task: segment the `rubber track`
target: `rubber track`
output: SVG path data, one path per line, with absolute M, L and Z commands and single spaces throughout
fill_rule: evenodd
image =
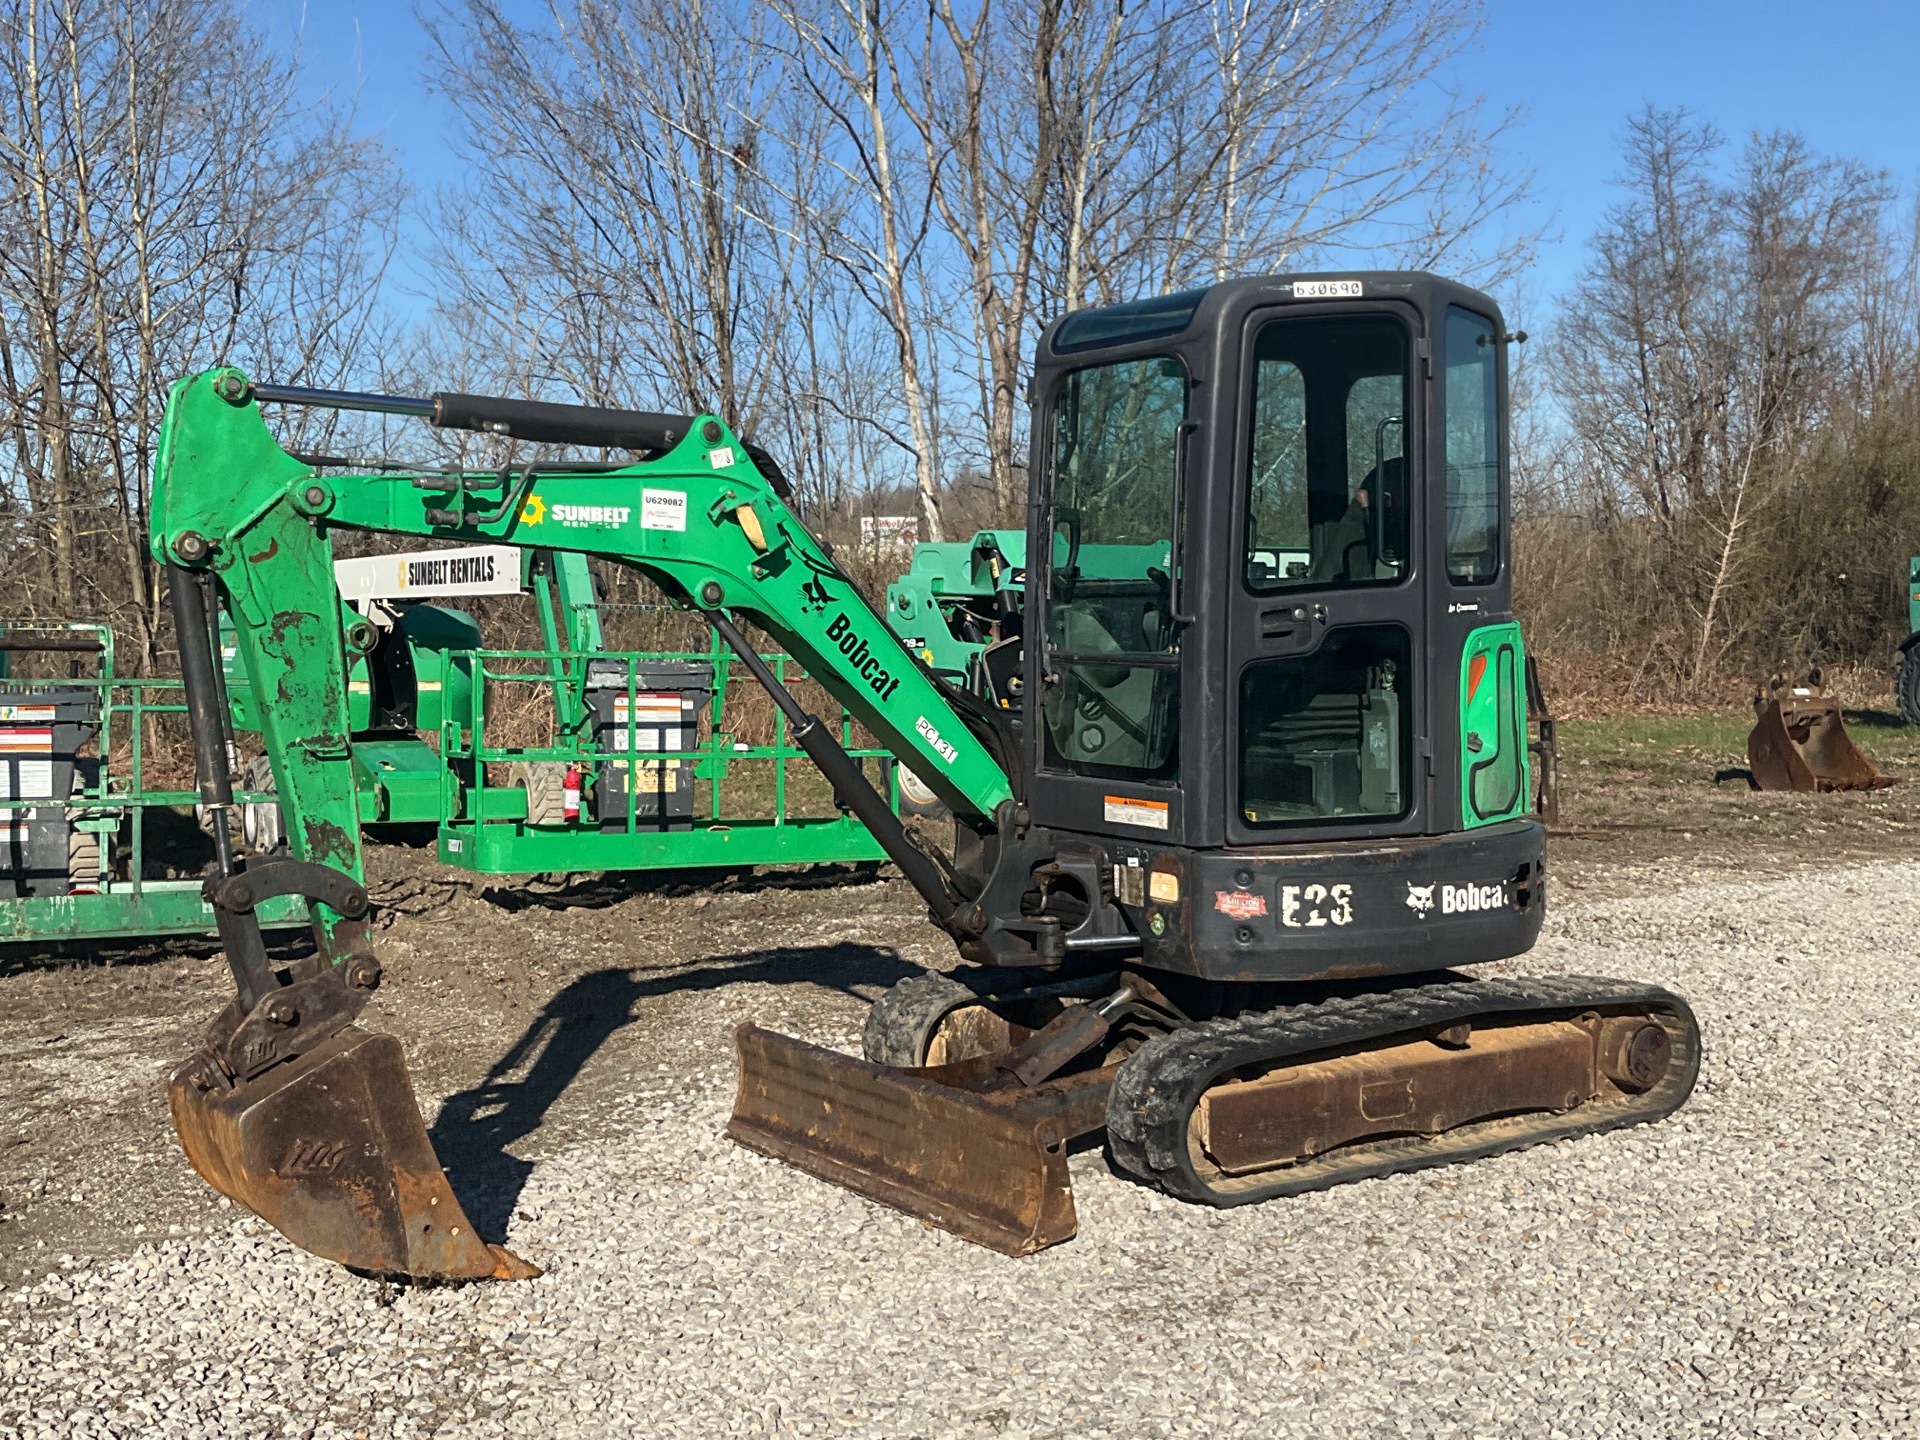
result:
M 922 1067 L 932 1038 L 941 1020 L 950 1012 L 968 1004 L 1086 993 L 1090 984 L 1096 988 L 1107 979 L 1104 973 L 1063 979 L 1057 971 L 1028 967 L 989 969 L 979 967 L 948 973 L 929 971 L 895 983 L 871 1005 L 863 1028 L 862 1052 L 867 1061 L 897 1067 Z
M 862 1053 L 869 1062 L 897 1067 L 923 1066 L 929 1041 L 940 1020 L 949 1012 L 978 998 L 973 990 L 942 973 L 930 971 L 895 983 L 870 1006 L 863 1030 Z
M 1152 1039 L 1122 1066 L 1108 1103 L 1108 1140 L 1114 1161 L 1132 1176 L 1183 1199 L 1226 1207 L 1510 1151 L 1561 1138 L 1658 1120 L 1678 1109 L 1693 1089 L 1701 1054 L 1697 1024 L 1684 999 L 1660 987 L 1603 978 L 1572 976 L 1521 980 L 1496 979 L 1415 987 L 1208 1022 Z M 1469 1124 L 1433 1137 L 1401 1137 L 1353 1145 L 1276 1170 L 1241 1176 L 1197 1173 L 1189 1146 L 1189 1120 L 1205 1089 L 1226 1071 L 1324 1052 L 1483 1016 L 1536 1012 L 1542 1020 L 1591 1010 L 1644 1009 L 1660 1017 L 1674 1041 L 1667 1077 L 1637 1097 L 1584 1105 L 1563 1113 L 1538 1113 Z

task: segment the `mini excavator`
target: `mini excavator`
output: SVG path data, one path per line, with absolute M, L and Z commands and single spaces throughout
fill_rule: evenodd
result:
M 273 386 L 226 367 L 181 380 L 170 396 L 156 462 L 152 551 L 168 572 L 203 802 L 214 816 L 220 873 L 207 880 L 236 994 L 168 1088 L 182 1146 L 204 1178 L 309 1250 L 373 1273 L 511 1279 L 533 1268 L 472 1229 L 426 1137 L 398 1040 L 355 1023 L 382 971 L 368 938 L 343 668 L 367 638 L 342 628 L 328 537 L 337 530 L 543 546 L 630 565 L 712 625 L 789 720 L 793 737 L 882 844 L 959 952 L 956 968 L 903 980 L 871 1006 L 859 1059 L 746 1023 L 737 1032 L 736 1141 L 1011 1255 L 1042 1249 L 1075 1233 L 1068 1151 L 1101 1130 L 1119 1171 L 1190 1202 L 1237 1205 L 1664 1118 L 1691 1093 L 1701 1042 L 1685 1000 L 1658 986 L 1596 978 L 1469 978 L 1457 969 L 1522 954 L 1539 935 L 1546 900 L 1545 829 L 1530 811 L 1523 640 L 1510 612 L 1506 327 L 1490 298 L 1428 274 L 1373 272 L 1247 279 L 1064 316 L 1039 338 L 1035 370 L 1022 634 L 989 648 L 978 670 L 1024 696 L 1017 711 L 935 677 L 896 637 L 798 517 L 777 464 L 720 419 L 445 393 L 413 398 Z M 519 458 L 495 471 L 358 465 L 289 455 L 271 436 L 260 409 L 277 403 L 380 412 L 510 439 Z M 209 616 L 225 609 L 261 714 L 291 853 L 243 862 L 224 839 L 232 798 Z M 744 621 L 768 633 L 931 789 L 954 817 L 952 850 L 918 844 L 835 738 L 755 654 Z M 283 893 L 305 896 L 316 919 L 313 953 L 288 963 L 265 951 L 255 907 Z

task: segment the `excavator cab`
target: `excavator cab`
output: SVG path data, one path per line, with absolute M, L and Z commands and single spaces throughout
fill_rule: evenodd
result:
M 1248 280 L 1064 318 L 1043 336 L 1036 374 L 1029 692 L 1040 698 L 1026 805 L 1037 822 L 1097 843 L 1119 909 L 1155 967 L 1209 978 L 1283 980 L 1394 973 L 1496 959 L 1526 950 L 1539 930 L 1544 900 L 1544 829 L 1528 813 L 1523 641 L 1511 617 L 1504 440 L 1506 330 L 1488 298 L 1427 275 L 1374 275 L 1297 281 Z M 1445 902 L 1455 891 L 1475 896 L 1471 909 Z
M 785 716 L 790 733 L 895 862 L 957 947 L 957 967 L 904 981 L 873 1004 L 857 1058 L 747 1024 L 739 1028 L 735 1140 L 1007 1253 L 1029 1253 L 1075 1233 L 1068 1155 L 1074 1139 L 1101 1132 L 1120 1171 L 1189 1201 L 1233 1205 L 1660 1118 L 1685 1101 L 1699 1064 L 1698 1034 L 1685 1001 L 1659 987 L 1596 979 L 1472 980 L 1455 970 L 1526 951 L 1544 917 L 1545 830 L 1529 812 L 1524 643 L 1510 613 L 1505 325 L 1489 298 L 1424 273 L 1255 278 L 1062 317 L 1038 341 L 1019 656 L 993 645 L 1020 711 L 941 679 L 907 648 L 796 516 L 776 463 L 720 419 L 450 394 L 416 398 L 290 389 L 221 369 L 182 381 L 171 399 L 155 472 L 153 555 L 169 567 L 200 781 L 222 862 L 209 885 L 237 994 L 171 1087 L 177 1129 L 201 1173 L 310 1249 L 376 1271 L 475 1277 L 526 1274 L 524 1262 L 474 1235 L 425 1138 L 395 1041 L 354 1023 L 382 971 L 368 943 L 344 689 L 346 654 L 328 537 L 340 529 L 548 547 L 632 566 L 710 623 Z M 259 411 L 278 402 L 377 411 L 502 437 L 518 449 L 498 472 L 314 465 L 279 448 Z M 206 646 L 209 584 L 231 616 L 249 684 L 278 699 L 262 718 L 291 854 L 245 863 L 227 847 L 224 711 Z M 951 853 L 922 850 L 833 735 L 759 658 L 739 621 L 769 633 L 953 813 Z M 316 953 L 284 964 L 263 952 L 250 907 L 281 892 L 306 895 L 316 917 Z

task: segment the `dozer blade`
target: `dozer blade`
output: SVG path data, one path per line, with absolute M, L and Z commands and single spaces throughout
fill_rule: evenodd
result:
M 1882 789 L 1897 783 L 1894 778 L 1882 775 L 1846 732 L 1841 704 L 1837 698 L 1814 696 L 1769 699 L 1757 705 L 1757 721 L 1747 740 L 1748 764 L 1758 789 L 1770 791 L 1822 792 Z
M 736 1030 L 739 1089 L 727 1133 L 735 1141 L 1004 1254 L 1022 1256 L 1071 1238 L 1077 1228 L 1066 1153 L 1070 1138 L 1101 1128 L 1116 1066 L 1022 1088 L 990 1090 L 991 1062 L 979 1060 L 919 1069 L 894 1069 L 850 1057 L 745 1023 Z
M 216 1189 L 266 1220 L 304 1250 L 375 1274 L 447 1279 L 528 1278 L 541 1272 L 502 1247 L 482 1242 L 454 1195 L 423 1126 L 398 1039 L 349 1026 L 301 1055 L 250 1080 L 230 1081 L 209 1052 L 201 1052 L 174 1074 L 169 1083 L 169 1103 L 180 1142 L 197 1171 Z

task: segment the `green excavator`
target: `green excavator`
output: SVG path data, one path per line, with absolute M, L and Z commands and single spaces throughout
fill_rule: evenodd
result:
M 1360 273 L 1241 280 L 1062 317 L 1037 342 L 1018 710 L 937 678 L 897 637 L 798 518 L 778 465 L 720 419 L 443 393 L 415 398 L 277 387 L 222 368 L 181 381 L 170 397 L 155 472 L 153 555 L 167 567 L 204 802 L 215 818 L 221 873 L 208 882 L 236 993 L 169 1087 L 183 1147 L 204 1177 L 307 1249 L 374 1273 L 509 1278 L 532 1268 L 471 1226 L 427 1139 L 397 1040 L 354 1023 L 383 972 L 369 939 L 330 534 L 345 530 L 553 547 L 630 565 L 711 623 L 790 721 L 793 737 L 884 847 L 957 948 L 957 967 L 903 981 L 872 1005 L 858 1059 L 748 1024 L 739 1027 L 735 1140 L 1007 1253 L 1028 1253 L 1073 1234 L 1072 1142 L 1103 1130 L 1116 1168 L 1176 1197 L 1229 1206 L 1663 1118 L 1691 1092 L 1701 1047 L 1688 1005 L 1660 986 L 1595 978 L 1469 978 L 1457 969 L 1521 954 L 1538 936 L 1546 903 L 1545 830 L 1529 809 L 1523 638 L 1510 613 L 1505 325 L 1488 297 L 1424 273 Z M 261 410 L 281 403 L 382 412 L 510 439 L 515 459 L 493 472 L 310 464 L 275 443 Z M 291 854 L 243 863 L 224 841 L 232 791 L 207 622 L 215 586 L 256 694 Z M 952 812 L 952 848 L 917 844 L 841 745 L 757 656 L 744 624 L 771 635 Z M 313 954 L 283 963 L 261 946 L 256 907 L 281 893 L 305 896 L 315 917 Z

